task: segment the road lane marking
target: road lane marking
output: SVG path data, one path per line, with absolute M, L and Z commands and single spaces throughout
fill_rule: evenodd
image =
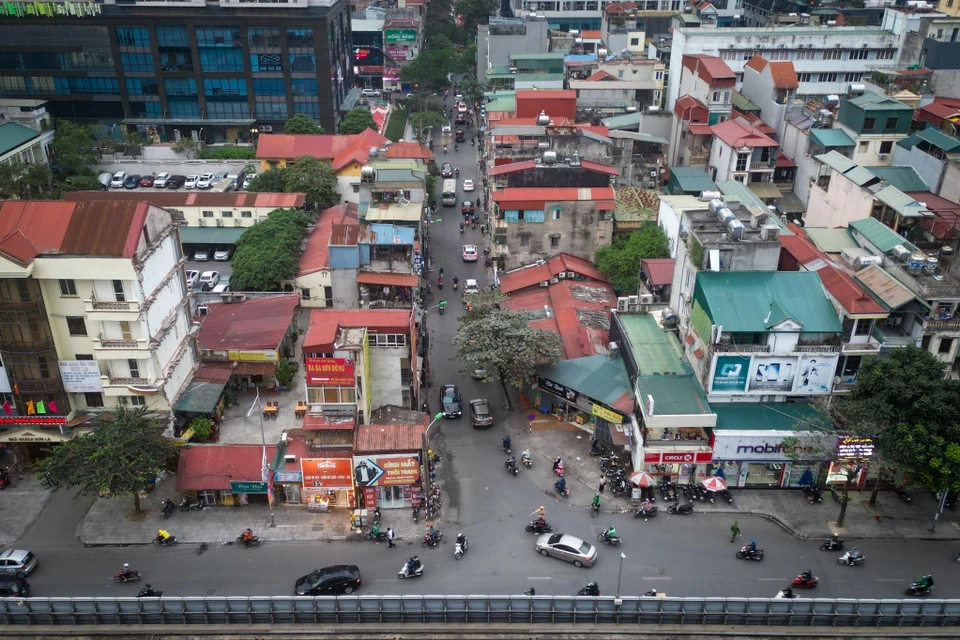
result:
M 653 577 L 644 577 L 641 579 L 646 580 L 672 580 L 672 578 L 671 577 L 661 576 L 657 576 Z
M 530 576 L 526 578 L 529 580 L 552 580 L 552 577 L 544 577 Z

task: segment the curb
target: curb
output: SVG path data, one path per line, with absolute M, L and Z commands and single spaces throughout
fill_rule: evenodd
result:
M 278 538 L 274 539 L 261 537 L 262 543 L 316 542 L 345 542 L 368 543 L 372 542 L 361 537 L 337 535 L 321 538 Z M 150 542 L 88 542 L 80 540 L 84 547 L 94 548 L 99 547 L 148 547 L 155 546 Z M 230 546 L 240 546 L 235 540 L 217 540 L 213 541 L 189 540 L 178 540 L 176 547 L 186 548 L 197 545 L 205 544 L 209 546 L 213 545 L 225 547 Z M 393 543 L 398 546 L 406 540 L 398 536 Z M 413 544 L 412 539 L 406 544 Z M 383 542 L 378 544 L 387 544 Z

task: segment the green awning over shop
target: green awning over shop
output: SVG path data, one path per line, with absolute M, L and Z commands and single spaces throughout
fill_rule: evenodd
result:
M 176 411 L 196 413 L 212 413 L 225 387 L 225 383 L 202 380 L 195 378 L 177 400 L 174 407 Z
M 817 409 L 809 404 L 791 403 L 714 403 L 710 406 L 717 417 L 716 430 L 768 430 L 787 431 L 794 430 L 805 431 L 818 430 L 824 427 Z
M 537 366 L 537 372 L 541 377 L 547 378 L 609 407 L 628 413 L 632 411 L 634 407 L 629 377 L 621 357 L 609 357 L 605 355 L 593 355 L 559 362 L 555 367 Z
M 247 227 L 180 227 L 181 244 L 214 244 L 218 245 L 235 244 L 243 233 L 247 230 Z

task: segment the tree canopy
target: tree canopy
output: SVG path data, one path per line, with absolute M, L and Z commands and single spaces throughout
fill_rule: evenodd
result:
M 23 199 L 41 199 L 60 196 L 59 190 L 53 190 L 53 175 L 49 167 L 44 164 L 29 164 L 14 163 L 12 164 L 0 164 L 0 199 L 16 198 Z M 100 189 L 100 183 L 94 177 L 95 189 Z
M 234 255 L 231 288 L 238 291 L 280 291 L 282 281 L 293 279 L 297 272 L 300 253 L 300 245 L 304 230 L 311 220 L 307 214 L 293 209 L 278 209 L 268 214 L 267 220 L 248 228 L 238 240 Z
M 284 134 L 320 134 L 324 132 L 323 128 L 318 125 L 310 116 L 302 113 L 298 113 L 286 121 L 284 125 Z
M 366 129 L 377 131 L 379 127 L 376 123 L 369 109 L 362 107 L 356 107 L 345 114 L 339 129 L 340 135 L 350 135 L 362 133 Z
M 329 163 L 312 156 L 302 156 L 296 159 L 295 164 L 284 169 L 284 191 L 292 193 L 305 193 L 305 200 L 308 205 L 322 209 L 331 206 L 339 201 L 339 195 L 336 175 Z
M 113 421 L 105 421 L 92 432 L 65 442 L 50 451 L 51 455 L 39 462 L 40 473 L 48 475 L 53 489 L 78 487 L 81 495 L 104 495 L 108 497 L 133 496 L 135 512 L 142 513 L 138 493 L 160 471 L 176 451 L 172 442 L 163 435 L 165 424 L 149 417 L 145 406 L 130 410 L 120 405 L 113 413 Z
M 665 234 L 656 222 L 648 221 L 641 224 L 640 229 L 626 237 L 622 236 L 615 238 L 611 246 L 601 248 L 595 252 L 595 261 L 598 269 L 606 275 L 615 290 L 618 294 L 635 293 L 639 285 L 640 259 L 669 258 L 669 243 Z
M 285 192 L 285 185 L 284 169 L 269 169 L 258 175 L 252 180 L 248 186 L 247 191 L 256 192 L 274 193 Z
M 52 147 L 53 161 L 63 173 L 75 173 L 84 167 L 98 163 L 101 157 L 96 145 L 96 138 L 93 132 L 88 126 L 78 125 L 66 120 L 59 120 L 56 125 L 56 132 Z
M 502 293 L 482 292 L 470 297 L 474 307 L 461 317 L 461 324 L 452 342 L 456 352 L 456 358 L 467 371 L 482 369 L 486 371 L 488 380 L 499 380 L 508 404 L 512 407 L 507 385 L 521 389 L 524 380 L 535 373 L 535 367 L 540 364 L 555 365 L 562 359 L 562 341 L 556 333 L 528 326 L 532 316 L 525 312 L 516 312 L 500 307 Z

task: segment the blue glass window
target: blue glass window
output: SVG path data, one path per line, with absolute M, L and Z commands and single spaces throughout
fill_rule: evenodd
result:
M 181 78 L 177 79 L 164 79 L 165 91 L 168 97 L 179 96 L 186 96 L 193 97 L 197 96 L 197 87 L 195 79 L 191 78 Z
M 254 96 L 285 96 L 286 92 L 283 79 L 277 78 L 266 78 L 262 79 L 258 78 L 253 80 Z
M 209 99 L 227 99 L 247 96 L 247 85 L 245 79 L 233 78 L 209 78 L 203 80 L 204 92 L 205 96 Z
M 133 95 L 158 95 L 158 85 L 156 79 L 150 78 L 131 78 L 127 77 L 125 81 L 128 94 Z
M 171 52 L 167 51 L 161 53 L 161 66 L 164 71 L 192 71 L 194 68 L 191 52 Z
M 182 26 L 171 26 L 156 26 L 156 35 L 158 46 L 163 47 L 190 47 L 190 41 L 186 27 Z
M 292 91 L 295 96 L 316 96 L 318 92 L 317 82 L 315 78 L 292 78 Z
M 303 113 L 317 120 L 320 118 L 320 112 L 319 103 L 315 102 L 294 102 L 294 109 L 295 113 Z
M 144 102 L 130 101 L 131 116 L 138 117 L 161 118 L 163 114 L 162 105 L 156 101 L 146 101 Z
M 199 119 L 200 115 L 199 105 L 196 100 L 184 99 L 176 99 L 174 100 L 168 99 L 168 109 L 170 117 L 188 119 L 192 118 Z
M 119 43 L 120 46 L 141 47 L 149 47 L 150 43 L 149 30 L 145 27 L 117 27 L 116 30 Z
M 280 32 L 279 28 L 249 28 L 248 33 L 249 46 L 254 47 L 280 47 Z
M 279 120 L 288 118 L 288 112 L 286 102 L 267 102 L 258 100 L 256 103 L 256 110 L 258 119 Z
M 239 27 L 231 26 L 226 27 L 197 27 L 195 31 L 198 47 L 241 47 Z
M 311 28 L 299 28 L 297 29 L 287 29 L 287 41 L 288 47 L 306 47 L 311 48 L 314 46 L 313 31 Z
M 244 71 L 244 63 L 242 53 L 239 49 L 234 50 L 200 49 L 199 54 L 202 71 Z
M 23 62 L 23 69 L 60 69 L 60 59 L 57 53 L 49 52 L 26 52 L 21 54 Z
M 522 221 L 530 223 L 544 223 L 544 210 L 504 210 L 504 220 L 508 223 L 514 223 L 522 220 Z
M 154 71 L 154 61 L 152 55 L 143 53 L 121 53 L 121 64 L 124 71 Z
M 207 102 L 208 117 L 221 119 L 230 118 L 236 119 L 240 118 L 249 119 L 249 106 L 248 102 L 228 101 Z
M 68 78 L 56 77 L 55 82 L 56 92 L 61 95 L 80 94 L 119 94 L 119 83 L 117 78 Z
M 290 67 L 290 71 L 293 72 L 314 73 L 316 70 L 315 56 L 311 54 L 290 54 L 289 57 Z
M 107 51 L 87 51 L 85 52 L 72 52 L 59 54 L 60 68 L 72 70 L 112 70 L 116 67 L 111 53 Z
M 23 69 L 23 61 L 20 53 L 6 52 L 0 52 L 0 69 L 5 70 L 18 70 Z

